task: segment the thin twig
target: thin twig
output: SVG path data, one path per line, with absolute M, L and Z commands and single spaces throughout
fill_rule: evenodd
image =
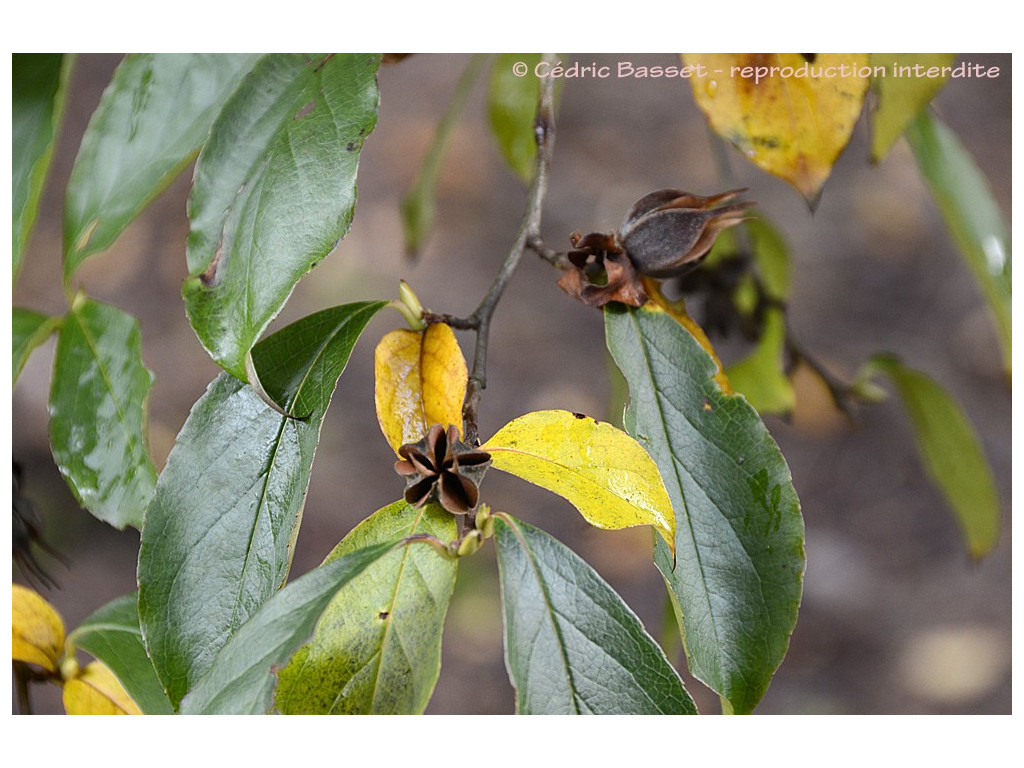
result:
M 486 386 L 486 369 L 491 318 L 529 242 L 540 242 L 540 227 L 542 208 L 547 189 L 548 176 L 555 136 L 554 105 L 554 82 L 552 78 L 546 78 L 541 81 L 539 98 L 534 128 L 537 150 L 535 173 L 529 189 L 525 210 L 515 239 L 493 283 L 477 308 L 469 318 L 452 325 L 456 327 L 473 328 L 477 331 L 473 366 L 469 378 L 463 410 L 467 442 L 478 443 L 477 415 L 481 392 Z M 544 59 L 552 64 L 555 60 L 549 53 Z
M 563 270 L 567 269 L 570 265 L 569 259 L 565 253 L 556 251 L 547 247 L 539 235 L 535 235 L 528 238 L 526 246 L 532 250 L 541 258 L 557 268 Z

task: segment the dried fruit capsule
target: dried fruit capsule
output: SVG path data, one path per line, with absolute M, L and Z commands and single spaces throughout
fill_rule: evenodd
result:
M 666 278 L 680 274 L 705 255 L 711 249 L 719 232 L 744 220 L 744 213 L 751 203 L 741 202 L 720 207 L 716 206 L 734 199 L 745 190 L 737 189 L 707 198 L 675 189 L 664 189 L 647 195 L 636 202 L 627 214 L 617 234 L 618 240 L 639 274 L 656 278 Z
M 753 203 L 732 201 L 745 190 L 739 189 L 708 197 L 699 196 L 677 189 L 664 189 L 649 194 L 634 203 L 626 215 L 618 231 L 610 234 L 594 233 L 586 235 L 572 233 L 573 249 L 567 255 L 569 267 L 558 283 L 563 290 L 588 305 L 600 307 L 613 300 L 639 307 L 648 300 L 641 277 L 662 279 L 679 275 L 688 270 L 710 250 L 719 232 L 744 220 L 746 211 Z

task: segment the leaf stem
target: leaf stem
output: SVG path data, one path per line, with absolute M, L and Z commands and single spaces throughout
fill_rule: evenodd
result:
M 805 364 L 824 384 L 835 406 L 852 424 L 856 424 L 856 419 L 851 406 L 851 401 L 858 398 L 854 387 L 834 376 L 829 370 L 798 342 L 793 333 L 789 323 L 788 316 L 785 316 L 785 347 L 790 359 L 790 369 L 794 368 L 801 363 Z

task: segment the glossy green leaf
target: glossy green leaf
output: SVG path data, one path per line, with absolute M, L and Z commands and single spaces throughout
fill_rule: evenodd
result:
M 987 180 L 953 132 L 928 110 L 923 110 L 907 130 L 906 136 L 915 155 L 919 168 L 935 199 L 948 229 L 980 286 L 994 315 L 1006 372 L 1011 371 L 1012 327 L 1012 309 L 1011 252 L 1009 230 Z
M 146 517 L 139 558 L 140 618 L 146 645 L 174 705 L 208 669 L 220 647 L 286 579 L 324 413 L 359 334 L 384 302 L 367 302 L 332 308 L 303 319 L 263 341 L 252 353 L 266 390 L 290 407 L 313 408 L 299 419 L 286 416 L 266 404 L 250 386 L 224 373 L 214 380 L 192 410 L 168 458 Z
M 34 224 L 56 141 L 66 99 L 66 88 L 75 56 L 49 53 L 36 54 L 14 53 L 11 60 L 12 88 L 12 161 L 13 189 L 12 193 L 13 275 L 15 279 L 18 275 L 27 243 Z
M 791 381 L 784 370 L 784 355 L 786 340 L 785 317 L 781 309 L 771 308 L 765 314 L 764 329 L 755 349 L 746 357 L 726 370 L 726 375 L 734 391 L 743 394 L 753 407 L 761 414 L 769 413 L 783 415 L 790 414 L 795 406 L 795 392 Z
M 541 81 L 534 73 L 534 69 L 541 59 L 541 54 L 506 54 L 497 55 L 492 68 L 488 91 L 487 106 L 491 130 L 505 159 L 513 171 L 525 182 L 530 182 L 535 172 L 536 141 L 534 126 Z M 525 77 L 515 66 L 521 63 L 526 67 Z
M 181 703 L 181 714 L 264 714 L 271 710 L 278 670 L 312 634 L 317 621 L 337 592 L 367 567 L 392 549 L 397 542 L 393 541 L 365 548 L 334 560 L 291 582 L 271 597 L 231 638 L 219 653 L 208 674 L 199 681 Z
M 400 211 L 407 255 L 414 256 L 419 252 L 433 228 L 435 213 L 435 194 L 449 140 L 464 110 L 472 88 L 479 74 L 485 59 L 484 54 L 475 54 L 457 84 L 452 100 L 438 126 L 435 135 L 413 186 L 401 200 Z
M 265 391 L 289 414 L 301 419 L 307 419 L 313 414 L 323 415 L 337 381 L 358 338 L 374 315 L 388 303 L 381 301 L 370 301 L 343 305 L 309 315 L 271 335 L 252 350 L 252 357 Z
M 937 383 L 924 373 L 907 367 L 895 356 L 879 353 L 866 364 L 866 373 L 881 372 L 894 382 L 911 421 L 924 468 L 946 498 L 964 535 L 970 556 L 978 559 L 990 552 L 998 541 L 1000 529 L 1000 505 L 993 476 L 977 435 L 957 402 Z
M 134 218 L 194 159 L 221 107 L 259 57 L 254 54 L 180 54 L 130 54 L 119 65 L 86 129 L 67 187 L 64 224 L 64 277 L 66 284 L 86 257 L 109 247 Z
M 319 621 L 312 641 L 298 650 L 290 663 L 279 672 L 276 708 L 287 714 L 421 714 L 429 701 L 440 672 L 442 628 L 455 583 L 457 561 L 443 557 L 432 547 L 414 544 L 382 557 L 337 593 Z M 330 554 L 326 563 L 369 546 L 416 534 L 432 535 L 445 543 L 458 537 L 456 518 L 435 504 L 416 509 L 401 500 L 376 512 L 352 531 Z
M 804 569 L 803 526 L 798 501 L 785 460 L 755 410 L 743 398 L 724 395 L 714 381 L 715 364 L 690 333 L 664 312 L 609 305 L 605 310 L 607 342 L 614 359 L 630 386 L 631 402 L 626 415 L 626 427 L 657 461 L 676 514 L 676 563 L 664 543 L 656 540 L 655 561 L 667 580 L 679 616 L 691 673 L 721 695 L 736 713 L 750 712 L 762 697 L 785 654 L 797 618 Z
M 495 516 L 495 531 L 504 615 L 506 664 L 516 693 L 516 707 L 519 714 L 696 714 L 696 708 L 674 668 L 633 611 L 595 571 L 568 548 L 543 531 L 505 515 Z
M 129 525 L 141 529 L 144 513 L 153 493 L 157 473 L 147 451 L 147 397 L 154 378 L 141 359 L 141 336 L 137 320 L 119 309 L 79 296 L 64 319 L 58 338 L 50 396 L 50 441 L 56 463 L 78 500 L 94 516 L 120 529 Z
M 356 173 L 362 144 L 375 125 L 378 103 L 376 76 L 380 56 L 360 54 L 329 55 L 272 54 L 260 59 L 218 115 L 196 165 L 194 186 L 189 201 L 190 232 L 187 243 L 188 276 L 182 288 L 187 312 L 195 332 L 215 360 L 235 376 L 245 379 L 244 360 L 257 339 L 284 304 L 298 280 L 329 254 L 349 229 L 356 201 Z
M 872 137 L 871 158 L 873 162 L 879 162 L 885 157 L 891 147 L 917 115 L 945 85 L 948 80 L 956 54 L 946 53 L 873 53 L 869 55 L 870 67 L 885 67 L 885 75 L 872 78 L 872 87 L 878 95 L 878 106 L 870 115 Z M 949 67 L 944 76 L 943 67 Z
M 656 465 L 635 439 L 610 424 L 568 411 L 549 410 L 530 413 L 513 420 L 480 447 L 491 454 L 492 467 L 517 476 L 557 494 L 571 502 L 589 523 L 599 528 L 615 530 L 638 525 L 651 525 L 666 542 L 673 542 L 674 522 L 671 504 Z
M 61 319 L 49 316 L 22 308 L 14 307 L 12 318 L 13 383 L 16 383 L 21 371 L 34 349 L 44 343 L 49 337 L 61 325 Z
M 145 714 L 173 714 L 173 710 L 164 692 L 143 644 L 137 609 L 137 592 L 116 599 L 100 608 L 83 621 L 67 638 L 68 654 L 72 653 L 75 647 L 83 650 L 105 664 L 116 676 L 127 693 Z

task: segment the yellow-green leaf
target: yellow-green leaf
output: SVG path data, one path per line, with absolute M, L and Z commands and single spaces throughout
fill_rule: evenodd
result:
M 993 475 L 978 436 L 959 404 L 934 380 L 923 372 L 910 368 L 894 355 L 879 352 L 869 360 L 860 377 L 865 379 L 877 372 L 887 375 L 894 383 L 911 421 L 923 466 L 948 502 L 963 533 L 970 556 L 981 559 L 997 545 L 1000 531 L 1000 502 Z
M 63 699 L 65 710 L 69 715 L 142 715 L 141 710 L 128 695 L 117 678 L 110 669 L 100 662 L 94 661 L 89 664 L 74 678 L 64 684 Z
M 64 625 L 58 613 L 46 600 L 33 590 L 18 584 L 12 584 L 12 660 L 25 662 L 37 665 L 52 673 L 57 673 L 64 646 L 65 634 Z
M 466 363 L 452 329 L 446 324 L 431 324 L 423 333 L 403 329 L 392 331 L 381 340 L 375 351 L 375 400 L 378 419 L 383 433 L 396 453 L 403 444 L 420 441 L 432 424 L 456 425 L 462 435 L 462 408 L 468 377 Z
M 869 83 L 868 56 L 862 53 L 774 54 L 683 54 L 684 64 L 697 67 L 692 83 L 696 101 L 717 133 L 734 144 L 751 161 L 764 170 L 788 181 L 813 205 L 836 160 L 849 141 L 859 116 Z
M 957 54 L 943 53 L 905 53 L 901 54 L 873 53 L 870 57 L 872 69 L 884 66 L 884 75 L 873 77 L 872 85 L 878 95 L 878 108 L 871 113 L 872 141 L 871 158 L 873 162 L 881 161 L 894 143 L 917 115 L 948 81 Z
M 766 312 L 764 330 L 756 348 L 752 353 L 728 369 L 728 376 L 735 390 L 743 394 L 754 408 L 762 415 L 769 413 L 783 415 L 791 413 L 795 405 L 795 395 L 793 385 L 783 369 L 783 357 L 786 339 L 784 315 L 780 309 L 772 308 Z
M 607 423 L 569 411 L 551 410 L 529 413 L 510 422 L 481 447 L 492 456 L 492 465 L 564 497 L 574 505 L 588 522 L 599 528 L 618 529 L 640 525 L 653 525 L 669 546 L 674 548 L 674 516 L 668 495 L 656 465 L 641 445 L 624 432 Z

